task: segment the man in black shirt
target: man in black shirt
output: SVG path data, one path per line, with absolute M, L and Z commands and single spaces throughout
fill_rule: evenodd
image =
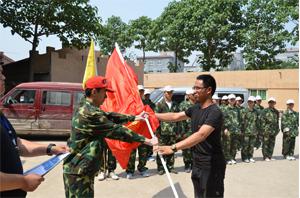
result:
M 0 110 L 0 130 L 1 140 L 0 171 L 0 197 L 26 197 L 26 191 L 34 191 L 40 184 L 44 179 L 41 175 L 33 174 L 23 175 L 23 171 L 22 164 L 19 155 L 29 157 L 43 155 L 49 155 L 63 153 L 69 150 L 67 146 L 57 146 L 53 144 L 47 145 L 31 142 L 17 137 L 15 130 L 5 116 L 4 116 Z
M 193 88 L 194 90 L 194 95 L 197 102 L 196 104 L 188 109 L 184 112 L 174 113 L 156 113 L 157 118 L 162 121 L 179 121 L 191 118 L 191 124 L 193 134 L 187 138 L 177 143 L 170 146 L 156 146 L 154 150 L 164 155 L 167 154 L 171 154 L 179 150 L 190 148 L 192 148 L 193 154 L 193 159 L 192 180 L 194 187 L 194 194 L 195 198 L 210 197 L 223 197 L 224 193 L 224 181 L 226 165 L 224 155 L 221 146 L 221 129 L 223 122 L 223 115 L 219 108 L 212 101 L 212 95 L 214 94 L 216 87 L 216 80 L 210 75 L 199 75 L 196 80 Z

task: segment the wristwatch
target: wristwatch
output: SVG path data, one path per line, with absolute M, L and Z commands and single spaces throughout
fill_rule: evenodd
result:
M 47 155 L 50 155 L 51 157 L 52 153 L 51 150 L 53 146 L 56 146 L 56 144 L 52 144 L 52 143 L 48 145 L 46 151 Z
M 173 152 L 173 153 L 177 152 L 176 144 L 173 144 L 171 147 L 171 148 Z

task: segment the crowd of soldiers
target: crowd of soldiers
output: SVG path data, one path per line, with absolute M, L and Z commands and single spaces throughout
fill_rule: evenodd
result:
M 276 100 L 273 96 L 268 99 L 268 107 L 264 108 L 261 104 L 262 100 L 261 96 L 250 96 L 247 101 L 247 107 L 240 106 L 243 102 L 241 97 L 237 97 L 233 94 L 229 94 L 228 96 L 225 95 L 221 98 L 215 95 L 213 97 L 214 102 L 220 106 L 224 116 L 224 122 L 222 130 L 222 142 L 225 159 L 229 165 L 237 163 L 236 158 L 237 151 L 241 151 L 241 157 L 242 161 L 248 163 L 256 161 L 253 158 L 254 148 L 258 149 L 262 146 L 262 156 L 265 161 L 270 161 L 274 160 L 273 155 L 276 137 L 281 130 L 283 134 L 282 156 L 288 160 L 295 160 L 294 153 L 295 143 L 295 139 L 298 135 L 298 127 L 299 113 L 293 110 L 294 104 L 294 100 L 290 99 L 286 101 L 287 108 L 283 113 L 281 117 L 281 125 L 279 124 L 280 116 L 280 112 L 275 108 Z
M 225 95 L 220 98 L 216 95 L 213 96 L 213 101 L 218 105 L 222 112 L 224 117 L 221 140 L 226 161 L 230 165 L 237 163 L 236 157 L 239 150 L 240 151 L 242 161 L 246 163 L 255 162 L 253 157 L 254 149 L 262 149 L 262 156 L 265 161 L 275 160 L 273 153 L 276 137 L 280 130 L 283 132 L 283 139 L 282 154 L 285 159 L 290 160 L 295 160 L 294 154 L 295 140 L 298 135 L 298 121 L 299 117 L 298 112 L 293 110 L 294 105 L 294 101 L 290 99 L 287 102 L 287 108 L 283 113 L 281 117 L 281 125 L 279 125 L 280 113 L 275 107 L 277 101 L 272 96 L 268 100 L 268 107 L 264 108 L 261 104 L 262 100 L 261 96 L 249 96 L 246 107 L 242 106 L 243 102 L 242 98 L 233 94 Z M 150 90 L 146 89 L 141 85 L 137 86 L 144 105 L 149 105 L 156 113 L 177 112 L 185 111 L 195 104 L 194 90 L 190 89 L 186 91 L 185 100 L 179 104 L 172 100 L 174 89 L 170 86 L 164 86 L 164 96 L 162 100 L 155 105 L 150 99 Z M 159 145 L 172 145 L 188 137 L 192 133 L 191 128 L 190 119 L 176 123 L 170 122 L 160 122 L 160 126 L 155 133 L 159 141 Z M 127 174 L 126 179 L 132 179 L 134 175 L 135 170 L 136 152 L 138 152 L 138 162 L 137 169 L 140 175 L 144 177 L 150 176 L 146 168 L 147 161 L 154 161 L 152 147 L 145 145 L 140 145 L 138 148 L 132 151 L 126 171 Z M 97 179 L 101 181 L 108 177 L 116 180 L 120 178 L 113 172 L 116 168 L 116 160 L 108 148 L 103 152 L 102 165 Z M 190 148 L 182 151 L 185 173 L 190 173 L 192 169 L 192 153 Z M 170 173 L 178 174 L 174 168 L 175 158 L 175 154 L 163 156 L 166 162 L 166 165 Z M 165 172 L 160 159 L 157 155 L 156 161 L 158 174 L 162 176 Z

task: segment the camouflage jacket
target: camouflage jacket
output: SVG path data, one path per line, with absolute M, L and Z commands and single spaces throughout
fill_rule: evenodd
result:
M 242 130 L 245 135 L 249 135 L 252 134 L 256 135 L 258 131 L 257 132 L 258 122 L 258 113 L 256 109 L 251 110 L 248 108 L 244 108 L 241 112 L 241 124 Z
M 160 121 L 160 125 L 158 129 L 157 130 L 157 134 L 160 135 L 174 135 L 174 137 L 177 133 L 178 128 L 178 124 L 175 122 L 164 122 Z M 157 104 L 155 108 L 155 112 L 160 113 L 174 112 L 178 112 L 178 104 L 173 101 L 172 100 L 172 105 L 170 109 L 165 101 L 166 100 L 163 100 Z
M 192 134 L 191 125 L 191 120 L 189 119 L 182 121 L 178 123 L 178 132 L 181 137 L 179 138 L 184 139 L 186 138 Z M 179 104 L 179 112 L 185 111 L 189 108 L 194 105 L 193 103 L 188 100 L 185 100 Z
M 299 113 L 295 111 L 285 110 L 282 116 L 281 123 L 281 128 L 282 132 L 288 134 L 292 137 L 294 137 L 298 136 L 299 118 Z
M 264 107 L 260 105 L 256 104 L 255 103 L 254 109 L 257 111 L 258 115 L 258 130 L 261 131 L 262 131 L 262 125 L 261 116 L 262 112 L 264 109 Z
M 87 175 L 95 175 L 100 167 L 100 158 L 104 143 L 104 138 L 118 139 L 126 142 L 130 142 L 134 141 L 139 142 L 144 142 L 145 138 L 124 127 L 120 124 L 135 120 L 135 117 L 116 113 L 111 113 L 105 112 L 93 105 L 85 99 L 74 113 L 72 120 L 72 128 L 70 138 L 68 141 L 68 145 L 71 150 L 70 154 L 64 161 L 64 173 L 70 174 Z
M 223 114 L 224 114 L 225 111 L 228 106 L 229 105 L 225 105 L 221 104 L 220 106 L 219 104 L 219 107 Z
M 241 133 L 241 118 L 240 114 L 238 110 L 235 106 L 228 105 L 225 109 L 223 113 L 224 117 L 224 129 L 230 130 L 228 131 L 231 133 Z
M 155 105 L 150 99 L 146 100 L 148 99 L 143 99 L 142 101 L 144 105 L 149 105 L 152 110 L 156 109 L 155 108 Z
M 279 132 L 279 113 L 277 109 L 273 108 L 264 108 L 266 109 L 262 110 L 260 119 L 263 132 L 263 133 L 270 134 L 268 133 L 277 135 Z

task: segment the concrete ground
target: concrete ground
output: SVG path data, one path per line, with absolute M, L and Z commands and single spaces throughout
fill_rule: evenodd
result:
M 262 160 L 261 150 L 255 150 L 255 157 L 256 163 L 242 163 L 240 159 L 240 151 L 238 154 L 238 163 L 235 165 L 228 165 L 226 170 L 225 187 L 225 197 L 233 198 L 248 197 L 264 198 L 268 197 L 277 198 L 299 198 L 299 148 L 297 139 L 295 152 L 297 159 L 296 161 L 288 161 L 283 159 L 281 155 L 282 141 L 282 136 L 280 133 L 277 137 L 274 154 L 276 161 L 266 162 Z M 134 179 L 130 180 L 126 179 L 126 175 L 122 169 L 118 166 L 116 173 L 120 176 L 119 180 L 106 179 L 105 181 L 99 181 L 95 180 L 95 197 L 124 198 L 140 198 L 154 197 L 158 198 L 173 197 L 166 175 L 161 176 L 156 173 L 156 162 L 148 162 L 148 166 L 151 176 L 147 178 L 143 178 L 136 173 Z M 28 193 L 28 198 L 57 198 L 64 197 L 64 192 L 62 172 L 62 163 L 45 176 L 45 180 L 35 192 Z M 180 197 L 193 197 L 193 186 L 190 178 L 192 174 L 184 172 L 182 156 L 178 152 L 175 162 L 175 166 L 179 174 L 170 174 Z M 44 161 L 50 157 L 47 156 L 31 158 L 22 158 L 24 171 Z M 53 142 L 48 140 L 46 141 L 38 140 L 38 142 L 46 143 Z M 65 143 L 65 141 L 54 141 L 57 143 Z

